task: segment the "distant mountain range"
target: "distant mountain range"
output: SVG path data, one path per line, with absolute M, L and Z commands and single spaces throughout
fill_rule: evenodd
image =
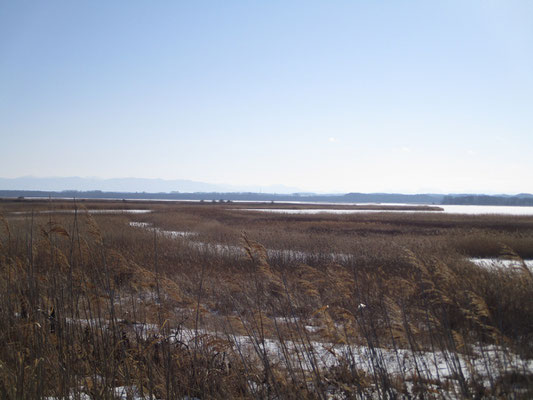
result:
M 25 177 L 13 179 L 0 178 L 0 197 L 5 198 L 32 197 L 58 198 L 119 199 L 184 200 L 227 201 L 265 201 L 288 202 L 293 201 L 308 202 L 355 203 L 386 203 L 472 205 L 498 205 L 533 206 L 533 195 L 526 193 L 515 195 L 442 194 L 416 194 L 370 193 L 326 194 L 303 193 L 294 188 L 279 185 L 260 187 L 246 187 L 210 184 L 186 180 L 169 180 L 132 178 L 110 179 L 82 178 L 41 178 Z
M 11 178 L 0 178 L 0 190 L 64 191 L 68 190 L 81 191 L 93 191 L 97 190 L 111 192 L 148 192 L 152 193 L 167 192 L 183 192 L 187 193 L 196 192 L 257 192 L 280 193 L 293 193 L 301 191 L 298 188 L 281 185 L 259 186 L 259 185 L 240 186 L 220 184 L 213 184 L 187 180 L 172 180 L 156 179 L 134 178 L 118 178 L 108 179 L 73 177 L 46 177 L 44 178 L 27 176 L 29 177 Z

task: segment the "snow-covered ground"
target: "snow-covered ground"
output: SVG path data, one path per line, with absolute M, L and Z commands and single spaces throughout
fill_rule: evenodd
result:
M 153 210 L 139 209 L 92 209 L 88 210 L 77 210 L 78 213 L 81 214 L 85 212 L 92 214 L 138 214 L 151 213 Z M 58 209 L 56 210 L 27 211 L 13 212 L 9 213 L 12 215 L 31 215 L 32 213 L 37 214 L 73 214 L 77 211 L 71 210 Z
M 431 380 L 438 380 L 442 378 L 453 378 L 459 369 L 468 380 L 472 374 L 479 376 L 495 376 L 504 371 L 526 371 L 533 372 L 533 360 L 525 360 L 496 346 L 477 346 L 471 349 L 471 353 L 467 355 L 458 353 L 435 351 L 437 352 L 419 351 L 415 352 L 405 349 L 396 350 L 358 345 L 336 344 L 325 342 L 303 340 L 302 342 L 284 341 L 282 346 L 279 340 L 271 339 L 265 339 L 258 344 L 255 339 L 247 336 L 202 331 L 200 334 L 229 340 L 235 350 L 244 351 L 251 353 L 267 354 L 270 360 L 281 363 L 288 362 L 287 357 L 294 357 L 289 361 L 294 363 L 298 357 L 308 371 L 312 370 L 313 365 L 323 369 L 327 369 L 339 364 L 340 360 L 347 360 L 356 368 L 371 374 L 379 369 L 393 375 L 401 375 L 405 377 L 411 377 L 415 375 Z M 196 333 L 192 330 L 182 330 L 176 333 L 176 339 L 186 343 L 193 343 Z
M 141 396 L 140 391 L 134 386 L 121 386 L 113 388 L 113 394 L 115 399 L 120 400 L 151 400 L 148 395 Z M 81 387 L 79 393 L 71 393 L 68 398 L 70 400 L 95 400 L 89 394 L 85 393 Z M 44 400 L 59 400 L 59 398 L 55 397 L 48 397 Z M 155 397 L 152 399 L 155 400 Z
M 351 368 L 376 376 L 386 375 L 398 377 L 407 382 L 421 378 L 428 382 L 448 382 L 448 390 L 440 389 L 443 398 L 462 398 L 458 395 L 459 379 L 460 375 L 466 381 L 474 377 L 488 388 L 502 373 L 533 373 L 533 360 L 525 360 L 501 347 L 493 345 L 480 345 L 474 346 L 461 353 L 449 351 L 414 351 L 406 349 L 393 349 L 351 344 L 338 344 L 313 340 L 305 335 L 301 341 L 285 340 L 282 343 L 279 339 L 251 337 L 230 332 L 187 329 L 183 328 L 173 332 L 165 339 L 160 333 L 158 326 L 153 324 L 133 323 L 131 327 L 139 337 L 145 338 L 156 337 L 175 343 L 180 343 L 191 348 L 202 342 L 208 343 L 214 339 L 224 340 L 228 345 L 228 352 L 233 352 L 234 356 L 252 359 L 266 356 L 272 364 L 277 364 L 289 368 L 301 368 L 309 372 L 315 369 L 327 370 L 347 362 Z M 145 400 L 134 387 L 115 387 L 115 395 L 120 399 L 132 398 L 136 400 Z M 71 323 L 96 324 L 95 320 L 72 320 Z M 300 321 L 278 319 L 276 324 L 293 323 Z M 52 396 L 47 400 L 56 400 Z M 81 399 L 90 399 L 82 396 Z
M 180 237 L 187 237 L 194 236 L 198 235 L 194 232 L 186 231 L 174 231 L 162 230 L 159 228 L 155 228 L 156 232 L 165 236 L 173 238 Z M 148 229 L 153 229 L 151 223 L 143 222 L 130 222 L 129 225 L 133 227 L 143 228 Z
M 522 268 L 522 262 L 517 260 L 509 260 L 497 258 L 470 258 L 469 261 L 479 266 L 490 269 L 507 268 Z M 523 260 L 523 262 L 529 269 L 533 270 L 533 260 Z
M 301 341 L 285 340 L 281 343 L 279 339 L 266 338 L 260 340 L 256 337 L 237 334 L 233 332 L 213 331 L 202 329 L 195 329 L 180 328 L 169 335 L 166 340 L 185 344 L 190 347 L 207 338 L 213 338 L 225 340 L 235 354 L 258 355 L 267 355 L 272 362 L 284 364 L 297 362 L 306 370 L 311 371 L 315 366 L 326 370 L 346 360 L 355 368 L 373 374 L 379 371 L 410 378 L 416 375 L 429 380 L 456 379 L 459 370 L 467 380 L 472 376 L 497 376 L 503 372 L 519 371 L 533 373 L 533 359 L 523 359 L 499 346 L 491 345 L 477 345 L 462 353 L 447 351 L 414 351 L 407 349 L 395 349 L 348 344 L 339 344 L 314 340 L 304 337 Z M 141 338 L 162 337 L 156 324 L 134 323 L 130 326 Z M 276 323 L 280 325 L 298 322 L 291 319 L 276 318 Z M 96 324 L 96 320 L 77 320 L 81 325 Z M 313 325 L 309 331 L 321 329 Z

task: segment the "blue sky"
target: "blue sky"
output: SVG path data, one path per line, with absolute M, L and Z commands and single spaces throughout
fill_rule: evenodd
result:
M 529 1 L 164 1 L 0 1 L 0 176 L 74 176 L 185 179 L 237 185 L 283 184 L 313 191 L 478 192 L 533 192 L 533 2 Z

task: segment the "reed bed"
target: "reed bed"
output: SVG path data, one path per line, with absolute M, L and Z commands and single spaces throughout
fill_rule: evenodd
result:
M 533 274 L 521 260 L 532 256 L 533 218 L 521 217 L 478 216 L 472 217 L 417 214 L 291 215 L 249 213 L 232 204 L 204 204 L 109 202 L 4 202 L 0 206 L 0 337 L 4 345 L 0 350 L 0 397 L 7 399 L 213 399 L 242 398 L 273 399 L 460 398 L 532 398 L 533 385 Z M 518 261 L 517 268 L 483 269 L 469 262 L 468 257 L 501 256 Z M 147 214 L 91 214 L 88 209 L 151 209 Z M 169 232 L 194 232 L 194 236 Z M 53 210 L 73 210 L 69 214 Z

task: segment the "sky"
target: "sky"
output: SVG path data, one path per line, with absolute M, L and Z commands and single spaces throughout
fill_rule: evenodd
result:
M 533 193 L 533 2 L 508 0 L 450 1 L 316 1 L 312 0 L 232 1 L 0 1 L 0 177 L 38 176 L 125 177 L 180 179 L 236 185 L 284 185 L 317 192 Z

